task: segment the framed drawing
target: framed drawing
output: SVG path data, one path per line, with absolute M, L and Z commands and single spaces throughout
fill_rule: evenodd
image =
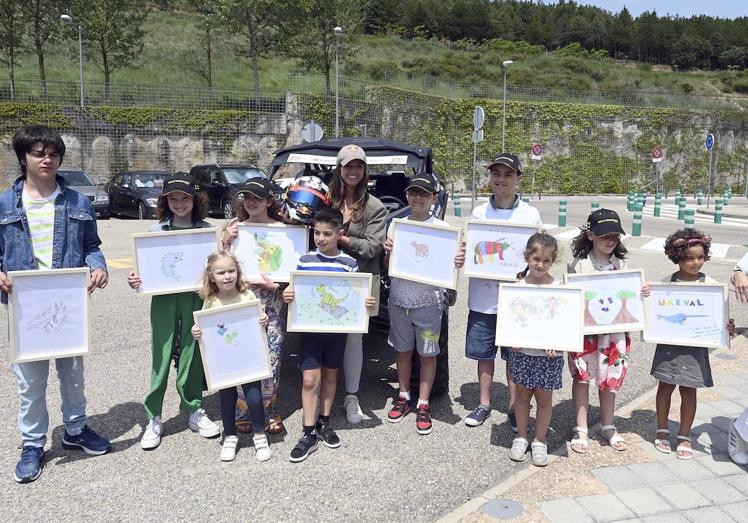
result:
M 418 222 L 405 219 L 394 219 L 392 223 L 393 249 L 390 255 L 388 274 L 392 276 L 445 288 L 456 289 L 458 270 L 454 264 L 454 258 L 459 252 L 461 244 L 461 229 L 448 226 Z
M 17 363 L 77 356 L 85 354 L 89 351 L 89 301 L 87 289 L 90 271 L 88 267 L 67 269 L 12 271 L 7 274 L 14 288 L 9 295 L 9 342 L 13 361 Z
M 241 263 L 245 277 L 249 279 L 258 279 L 262 273 L 268 274 L 273 281 L 280 282 L 288 282 L 290 272 L 296 270 L 299 257 L 309 251 L 309 235 L 307 226 L 287 225 L 278 223 L 266 224 L 243 223 L 239 225 L 239 234 L 232 244 L 233 251 Z
M 265 329 L 260 326 L 259 320 L 264 310 L 259 299 L 248 302 L 193 312 L 195 323 L 202 331 L 199 344 L 207 385 L 211 391 L 227 388 L 272 377 L 272 369 Z
M 495 344 L 499 346 L 530 348 L 574 352 L 583 351 L 584 291 L 582 287 L 501 283 L 500 287 Z
M 526 267 L 524 252 L 528 239 L 534 234 L 540 231 L 540 226 L 532 224 L 517 224 L 499 220 L 468 220 L 466 236 L 466 258 L 464 268 L 464 274 L 469 277 L 499 280 L 516 281 L 516 274 Z
M 644 306 L 641 291 L 644 281 L 643 270 L 632 270 L 606 271 L 593 274 L 564 274 L 564 283 L 582 286 L 585 290 L 585 301 L 584 334 L 599 334 L 603 333 L 641 331 L 645 328 Z
M 646 324 L 642 337 L 644 342 L 686 346 L 717 348 L 729 347 L 729 337 L 726 326 L 729 316 L 728 295 L 726 286 L 722 284 L 711 284 L 676 282 L 674 283 L 650 283 L 651 293 L 644 301 Z
M 132 234 L 135 264 L 135 270 L 143 281 L 137 292 L 148 295 L 177 293 L 197 290 L 201 286 L 203 273 L 208 256 L 220 248 L 219 231 L 215 228 L 196 229 Z
M 369 316 L 364 302 L 370 293 L 372 275 L 367 273 L 350 273 L 318 271 L 292 271 L 290 277 L 290 285 L 295 293 L 295 300 L 289 304 L 287 328 L 289 332 L 367 333 Z

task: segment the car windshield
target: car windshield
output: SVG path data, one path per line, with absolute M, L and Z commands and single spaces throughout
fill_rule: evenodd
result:
M 68 182 L 70 186 L 91 186 L 96 185 L 89 177 L 84 171 L 72 171 L 74 170 L 66 171 L 61 170 L 57 173 L 65 178 Z
M 150 172 L 145 173 L 141 173 L 135 174 L 134 179 L 134 183 L 137 188 L 162 188 L 165 175 L 164 173 Z
M 265 177 L 262 171 L 256 168 L 224 168 L 223 171 L 229 184 L 240 184 L 252 178 L 261 177 Z

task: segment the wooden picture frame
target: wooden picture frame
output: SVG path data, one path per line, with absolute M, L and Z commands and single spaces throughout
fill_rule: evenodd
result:
M 296 270 L 300 256 L 309 251 L 309 235 L 308 228 L 303 225 L 290 225 L 279 223 L 244 223 L 238 224 L 239 234 L 232 244 L 232 250 L 241 264 L 245 278 L 252 280 L 258 280 L 262 274 L 268 274 L 271 279 L 276 282 L 289 282 L 290 272 Z
M 432 224 L 404 219 L 393 219 L 391 227 L 393 248 L 390 254 L 388 272 L 389 276 L 449 289 L 456 289 L 459 269 L 454 265 L 454 257 L 460 252 L 462 237 L 462 229 L 439 224 Z
M 258 321 L 265 310 L 259 298 L 248 302 L 212 308 L 193 312 L 195 323 L 202 332 L 199 345 L 206 382 L 210 391 L 215 391 L 261 380 L 272 376 L 272 368 L 266 332 Z
M 13 362 L 20 363 L 85 355 L 89 352 L 90 342 L 90 318 L 88 288 L 91 270 L 87 267 L 65 269 L 10 271 L 7 275 L 13 286 L 12 292 L 8 294 L 9 342 Z
M 131 235 L 135 264 L 135 271 L 143 281 L 137 292 L 147 295 L 155 295 L 194 291 L 198 290 L 202 285 L 202 279 L 208 256 L 221 248 L 218 228 L 198 228 L 185 230 L 138 233 Z
M 289 286 L 295 291 L 295 300 L 289 304 L 288 311 L 287 332 L 361 333 L 368 333 L 369 315 L 364 301 L 370 294 L 372 275 L 367 273 L 353 273 L 318 271 L 295 271 L 291 273 Z
M 658 343 L 681 346 L 716 348 L 730 348 L 730 339 L 726 327 L 729 317 L 729 303 L 727 286 L 723 284 L 681 282 L 663 283 L 650 283 L 651 295 L 644 299 L 646 326 L 642 334 L 642 341 L 649 343 Z
M 496 333 L 495 342 L 497 346 L 552 350 L 568 352 L 583 352 L 585 291 L 580 286 L 552 285 L 530 285 L 522 283 L 505 283 L 500 283 Z
M 644 284 L 644 275 L 642 269 L 627 269 L 625 270 L 604 271 L 588 274 L 564 274 L 564 283 L 582 286 L 585 290 L 585 334 L 590 335 L 606 333 L 643 331 L 645 327 L 645 320 L 643 299 L 641 295 L 641 288 Z
M 517 280 L 516 275 L 526 267 L 524 253 L 528 239 L 534 234 L 541 231 L 541 227 L 536 224 L 518 224 L 503 220 L 481 220 L 469 219 L 467 223 L 465 236 L 466 246 L 466 258 L 464 268 L 464 274 L 469 277 L 508 281 L 513 282 Z

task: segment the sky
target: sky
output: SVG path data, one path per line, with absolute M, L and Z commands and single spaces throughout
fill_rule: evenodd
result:
M 625 5 L 634 18 L 646 11 L 656 10 L 659 17 L 667 14 L 676 15 L 687 18 L 696 15 L 706 15 L 716 17 L 733 19 L 748 16 L 748 0 L 634 0 L 575 0 L 576 4 L 597 6 L 614 13 L 619 12 Z M 554 0 L 547 0 L 543 3 L 558 3 Z

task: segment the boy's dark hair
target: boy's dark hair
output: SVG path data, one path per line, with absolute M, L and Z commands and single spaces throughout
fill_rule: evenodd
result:
M 64 142 L 59 134 L 55 131 L 45 126 L 29 126 L 18 130 L 13 137 L 12 141 L 12 145 L 18 160 L 22 173 L 26 175 L 26 154 L 31 151 L 34 143 L 42 143 L 46 152 L 47 148 L 56 150 L 60 156 L 60 163 L 62 163 L 66 149 Z
M 574 258 L 587 258 L 593 247 L 592 241 L 587 237 L 588 229 L 582 229 L 579 235 L 573 239 L 571 244 L 572 254 Z M 621 240 L 612 251 L 614 256 L 622 260 L 623 260 L 628 253 L 628 251 Z
M 533 253 L 536 249 L 552 249 L 553 255 L 552 262 L 555 262 L 558 254 L 558 244 L 556 239 L 552 236 L 546 233 L 539 232 L 534 234 L 528 239 L 524 253 L 524 257 L 526 261 Z M 529 263 L 525 269 L 517 274 L 517 279 L 522 279 L 526 277 L 529 271 Z
M 327 224 L 338 230 L 342 229 L 343 223 L 343 214 L 338 209 L 331 208 L 324 208 L 318 211 L 315 215 L 313 222 L 314 225 L 321 224 Z
M 686 255 L 688 249 L 697 245 L 701 245 L 703 249 L 706 261 L 710 259 L 709 252 L 711 241 L 711 237 L 693 228 L 685 228 L 677 231 L 673 233 L 666 239 L 664 247 L 664 252 L 673 263 L 678 264 Z
M 203 191 L 198 191 L 193 197 L 193 208 L 191 214 L 191 219 L 194 224 L 206 217 L 209 206 L 209 200 L 207 194 Z M 173 214 L 168 205 L 168 195 L 161 194 L 158 198 L 157 205 L 157 219 L 160 221 L 172 220 Z

